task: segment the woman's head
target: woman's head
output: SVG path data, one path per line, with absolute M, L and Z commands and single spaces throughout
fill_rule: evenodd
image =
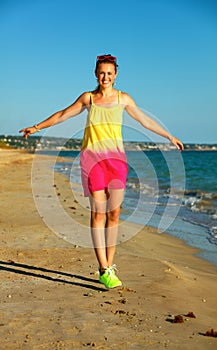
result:
M 107 55 L 103 55 L 97 56 L 97 58 L 95 70 L 95 74 L 97 75 L 97 71 L 100 65 L 100 64 L 105 63 L 109 63 L 113 65 L 115 70 L 115 73 L 117 73 L 117 68 L 118 66 L 116 57 L 111 55 L 112 54 L 105 54 Z

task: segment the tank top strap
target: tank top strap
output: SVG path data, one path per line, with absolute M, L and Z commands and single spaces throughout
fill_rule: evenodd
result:
M 94 105 L 93 100 L 93 96 L 91 92 L 90 93 L 90 101 L 91 105 Z
M 120 104 L 121 92 L 119 89 L 118 94 L 118 104 Z

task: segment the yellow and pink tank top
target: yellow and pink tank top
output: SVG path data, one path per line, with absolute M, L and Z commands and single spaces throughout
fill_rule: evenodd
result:
M 110 188 L 116 189 L 125 188 L 126 184 L 126 178 L 128 170 L 122 137 L 122 124 L 123 108 L 120 102 L 121 91 L 118 91 L 118 104 L 112 107 L 102 107 L 94 104 L 92 92 L 90 95 L 90 99 L 91 103 L 88 114 L 82 145 L 80 159 L 82 183 L 84 190 L 84 195 L 87 196 L 93 192 Z

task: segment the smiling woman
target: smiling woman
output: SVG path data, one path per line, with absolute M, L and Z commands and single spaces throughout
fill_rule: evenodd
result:
M 124 190 L 126 186 L 126 179 L 128 170 L 127 161 L 123 145 L 122 134 L 122 115 L 124 110 L 144 127 L 168 139 L 175 145 L 177 149 L 182 150 L 183 146 L 181 142 L 170 134 L 159 124 L 139 109 L 133 99 L 126 93 L 116 90 L 113 86 L 118 73 L 117 70 L 117 58 L 108 54 L 106 55 L 97 56 L 95 74 L 98 82 L 98 86 L 95 90 L 81 94 L 75 102 L 63 110 L 57 112 L 48 118 L 33 126 L 21 130 L 26 138 L 30 135 L 40 130 L 62 122 L 79 114 L 86 109 L 88 113 L 84 134 L 80 159 L 82 182 L 84 190 L 84 195 L 89 197 L 91 209 L 91 231 L 92 239 L 97 259 L 99 264 L 100 280 L 107 288 L 113 288 L 123 284 L 116 275 L 113 262 L 117 241 L 120 209 L 124 196 Z

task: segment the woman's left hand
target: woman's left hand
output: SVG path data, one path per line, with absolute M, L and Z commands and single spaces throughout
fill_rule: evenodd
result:
M 181 141 L 175 137 L 172 136 L 169 138 L 171 142 L 178 150 L 182 151 L 184 148 L 184 147 Z

